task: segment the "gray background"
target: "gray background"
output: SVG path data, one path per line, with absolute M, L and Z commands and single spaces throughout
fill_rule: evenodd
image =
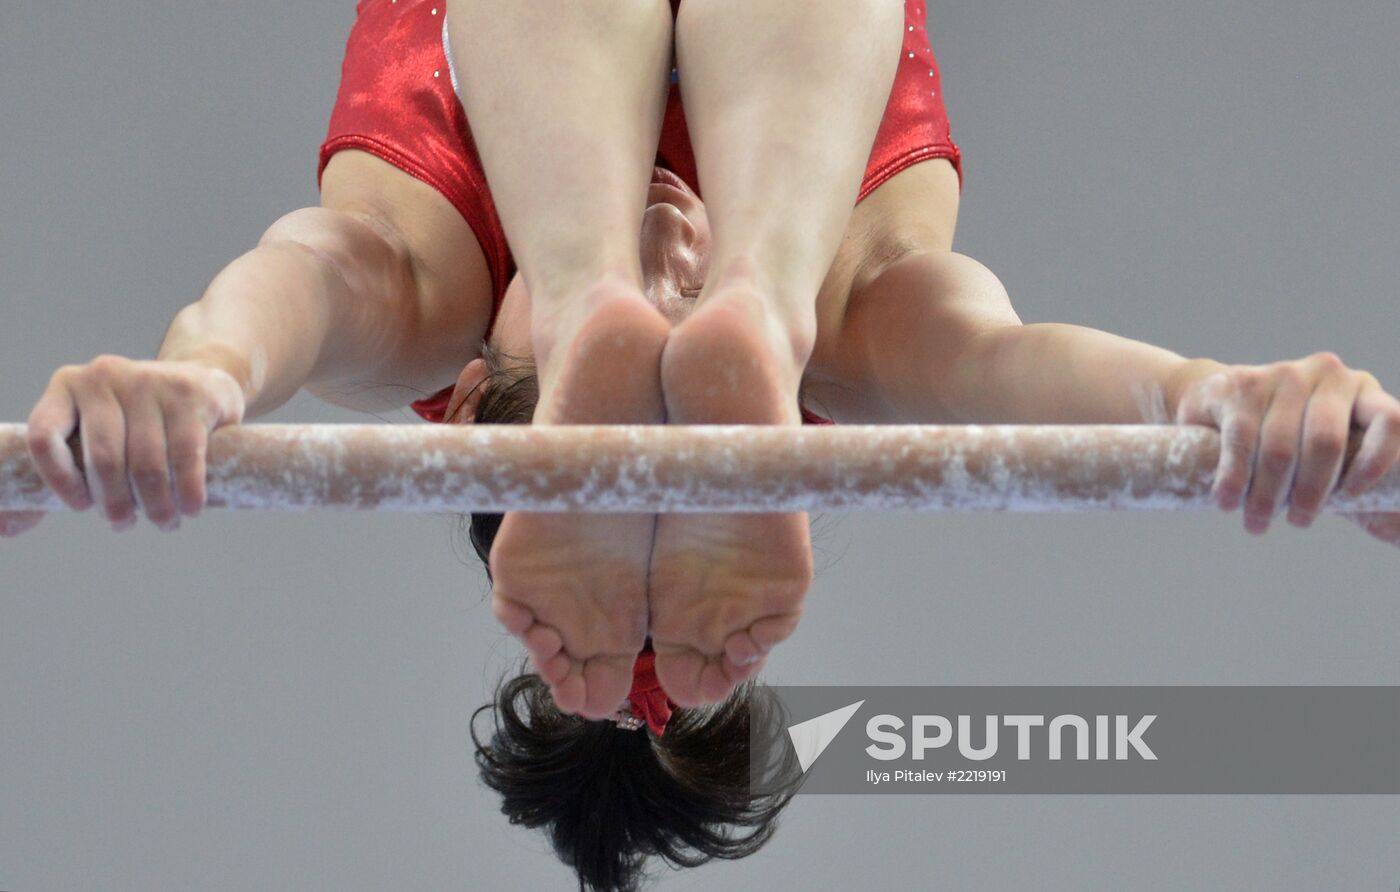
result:
M 444 517 L 209 515 L 168 536 L 146 524 L 120 536 L 92 516 L 55 518 L 0 551 L 0 890 L 567 888 L 568 876 L 536 835 L 509 827 L 475 777 L 466 736 L 467 715 L 516 649 L 492 624 L 481 574 Z M 1196 355 L 1259 363 L 1327 348 L 1400 388 L 1396 341 L 1400 183 L 1400 7 L 1390 0 L 1346 2 L 1011 3 L 933 3 L 930 27 L 968 177 L 957 247 L 1000 274 L 1025 320 L 1085 323 Z M 169 318 L 282 213 L 316 201 L 314 171 L 354 10 L 350 0 L 213 4 L 67 2 L 0 5 L 0 419 L 22 421 L 55 367 L 106 352 L 151 357 Z M 1236 516 L 850 516 L 821 520 L 821 574 L 801 633 L 773 660 L 771 679 L 791 684 L 1400 684 L 1398 554 L 1336 518 L 1250 538 Z M 1394 889 L 1400 881 L 1400 797 L 875 797 L 810 797 L 796 803 L 774 843 L 752 859 L 665 877 L 661 888 L 1047 888 Z M 369 421 L 301 396 L 265 421 Z

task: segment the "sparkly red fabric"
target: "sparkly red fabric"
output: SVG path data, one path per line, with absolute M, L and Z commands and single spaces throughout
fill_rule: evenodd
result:
M 343 148 L 367 151 L 436 188 L 462 215 L 480 241 L 492 278 L 494 306 L 498 308 L 515 269 L 464 111 L 456 93 L 445 38 L 446 0 L 360 0 L 347 42 L 338 95 L 319 155 L 317 183 L 332 155 Z M 859 192 L 858 201 L 896 174 L 919 161 L 947 157 L 962 178 L 961 150 L 952 140 L 942 92 L 939 70 L 928 39 L 925 0 L 905 0 L 905 31 L 899 67 Z M 702 198 L 678 84 L 673 77 L 655 163 L 680 175 Z M 411 405 L 427 421 L 442 422 L 453 384 Z M 805 423 L 830 423 L 804 410 Z
M 628 696 L 631 714 L 645 721 L 652 734 L 662 735 L 676 705 L 665 693 L 656 677 L 655 668 L 655 654 L 649 641 L 638 656 L 634 666 L 632 686 Z

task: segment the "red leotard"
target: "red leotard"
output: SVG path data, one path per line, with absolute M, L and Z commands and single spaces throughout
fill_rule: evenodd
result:
M 456 94 L 446 29 L 446 0 L 360 0 L 347 43 L 339 92 L 330 119 L 327 138 L 320 147 L 317 182 L 335 151 L 350 148 L 366 151 L 436 188 L 461 214 L 476 235 L 485 255 L 493 285 L 493 319 L 515 270 L 464 110 Z M 918 162 L 934 158 L 949 158 L 962 183 L 961 151 L 952 140 L 936 62 L 927 36 L 925 0 L 905 0 L 905 31 L 900 64 L 859 192 L 858 202 L 891 177 Z M 655 163 L 680 175 L 702 198 L 678 84 L 673 77 Z M 449 385 L 428 398 L 412 403 L 412 409 L 429 421 L 442 422 L 453 385 Z M 803 408 L 804 423 L 828 423 Z M 671 0 L 674 11 L 681 0 Z

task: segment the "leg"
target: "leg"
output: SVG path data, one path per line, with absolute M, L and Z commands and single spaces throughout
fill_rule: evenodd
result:
M 902 37 L 902 4 L 894 0 L 758 4 L 742 0 L 685 0 L 676 24 L 677 61 L 702 188 L 714 234 L 710 273 L 694 314 L 673 331 L 662 360 L 662 379 L 669 422 L 676 423 L 798 424 L 797 389 L 815 338 L 815 299 L 845 231 L 895 75 Z M 652 564 L 652 633 L 659 677 L 671 697 L 684 704 L 717 700 L 758 669 L 769 649 L 795 629 L 812 571 L 806 514 L 774 515 L 665 515 L 659 518 Z
M 667 0 L 599 0 L 503 4 L 481 0 L 449 0 L 449 32 L 461 70 L 463 100 L 504 228 L 532 299 L 532 333 L 542 389 L 535 424 L 658 423 L 665 419 L 658 364 L 670 326 L 642 294 L 638 235 L 667 93 L 672 23 Z M 611 714 L 628 692 L 633 660 L 643 645 L 647 627 L 646 576 L 655 523 L 654 516 L 576 517 L 515 512 L 507 515 L 492 550 L 495 613 L 507 628 L 522 639 L 561 709 L 597 718 Z
M 640 292 L 641 279 L 638 237 L 667 94 L 672 22 L 668 0 L 593 0 L 507 4 L 476 0 L 449 0 L 449 33 L 460 67 L 462 98 L 503 227 L 531 297 L 536 358 L 540 370 L 543 410 L 548 422 L 558 410 L 552 395 L 566 366 L 558 361 L 582 321 L 617 292 Z

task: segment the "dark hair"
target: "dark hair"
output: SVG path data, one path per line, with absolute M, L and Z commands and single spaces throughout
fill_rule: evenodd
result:
M 741 685 L 720 705 L 674 711 L 663 735 L 620 728 L 614 721 L 589 721 L 558 711 L 544 681 L 521 665 L 521 674 L 500 680 L 493 701 L 474 711 L 470 729 L 483 782 L 503 797 L 502 810 L 511 823 L 545 831 L 560 859 L 577 873 L 580 889 L 631 892 L 644 882 L 648 858 L 657 858 L 673 867 L 694 867 L 714 859 L 739 859 L 755 852 L 768 841 L 800 778 L 787 747 L 762 747 L 782 764 L 765 767 L 765 777 L 791 779 L 771 786 L 773 792 L 754 792 L 751 787 L 751 724 L 760 709 L 781 709 L 773 695 L 752 680 Z M 481 351 L 489 370 L 475 416 L 476 423 L 530 423 L 539 395 L 534 365 L 486 347 Z M 474 512 L 468 536 L 490 579 L 489 553 L 504 515 Z M 485 715 L 491 719 L 488 735 L 478 735 L 477 723 Z M 761 728 L 780 728 L 782 722 L 762 722 Z
M 626 730 L 610 720 L 592 721 L 559 712 L 542 678 L 523 672 L 498 684 L 494 701 L 475 710 L 470 729 L 483 782 L 502 796 L 502 811 L 512 823 L 545 831 L 558 857 L 577 872 L 580 890 L 637 890 L 645 878 L 648 858 L 658 858 L 673 868 L 695 867 L 714 859 L 738 859 L 756 852 L 773 836 L 778 816 L 796 791 L 794 781 L 757 793 L 751 788 L 750 725 L 757 705 L 776 698 L 753 680 L 742 684 L 728 699 L 714 706 L 676 710 L 661 737 L 646 729 Z M 478 719 L 490 713 L 489 739 L 478 734 Z M 784 764 L 782 775 L 768 773 L 764 776 L 800 779 L 800 774 Z M 789 755 L 788 747 L 764 746 L 763 751 Z

